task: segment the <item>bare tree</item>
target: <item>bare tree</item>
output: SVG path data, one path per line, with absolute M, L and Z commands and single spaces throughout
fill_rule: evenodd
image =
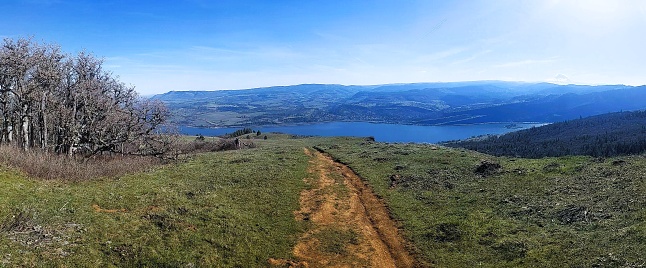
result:
M 6 144 L 16 143 L 26 150 L 36 147 L 54 152 L 72 155 L 81 152 L 90 155 L 106 152 L 114 152 L 147 155 L 157 155 L 164 154 L 168 145 L 160 130 L 168 114 L 163 104 L 140 98 L 132 86 L 127 86 L 111 73 L 102 69 L 103 61 L 84 51 L 74 56 L 64 55 L 57 46 L 39 44 L 29 39 L 5 39 L 0 51 L 0 111 L 2 120 L 0 142 Z M 18 132 L 17 141 L 14 141 L 14 132 Z
M 19 119 L 21 144 L 24 149 L 28 149 L 29 145 L 29 134 L 28 129 L 30 121 L 29 113 L 29 109 L 32 102 L 29 96 L 33 87 L 29 82 L 32 82 L 33 70 L 31 65 L 34 60 L 32 53 L 31 40 L 25 39 L 20 39 L 16 41 L 6 39 L 2 49 L 2 60 L 5 73 L 7 82 L 6 89 L 8 98 L 13 98 L 14 102 L 5 112 L 9 116 L 14 116 Z M 7 127 L 9 132 L 15 129 L 13 117 L 11 121 L 11 126 Z

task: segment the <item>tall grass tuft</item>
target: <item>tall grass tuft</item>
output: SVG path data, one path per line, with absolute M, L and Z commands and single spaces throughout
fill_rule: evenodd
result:
M 7 166 L 21 170 L 32 178 L 45 179 L 58 179 L 72 181 L 81 181 L 105 177 L 117 177 L 128 174 L 144 171 L 162 163 L 160 159 L 152 157 L 112 155 L 100 155 L 90 158 L 72 157 L 50 153 L 38 150 L 25 151 L 14 146 L 6 145 L 0 147 L 0 163 Z

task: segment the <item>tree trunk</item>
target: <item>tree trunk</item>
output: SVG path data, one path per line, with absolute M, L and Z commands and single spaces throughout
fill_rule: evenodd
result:
M 41 148 L 45 151 L 47 151 L 48 147 L 48 131 L 46 107 L 47 96 L 44 92 L 43 95 L 41 102 L 41 112 L 40 112 L 42 117 L 41 128 Z
M 10 142 L 9 135 L 9 120 L 4 111 L 3 112 L 3 121 L 2 132 L 2 136 L 0 140 L 1 141 L 5 143 L 9 143 Z
M 15 124 L 10 124 L 8 127 L 8 129 L 7 140 L 10 145 L 13 141 L 14 125 Z
M 30 140 L 29 126 L 29 123 L 30 121 L 28 116 L 24 114 L 21 120 L 22 128 L 22 134 L 23 138 L 22 143 L 23 148 L 26 152 L 29 148 Z

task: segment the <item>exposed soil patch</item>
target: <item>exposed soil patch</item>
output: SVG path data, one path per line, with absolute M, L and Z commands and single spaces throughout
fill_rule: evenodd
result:
M 390 217 L 384 204 L 359 177 L 346 166 L 336 162 L 330 157 L 318 152 L 305 149 L 305 153 L 312 157 L 309 170 L 312 177 L 304 180 L 313 187 L 300 193 L 300 200 L 301 208 L 293 213 L 298 221 L 307 221 L 311 223 L 311 227 L 299 240 L 292 252 L 298 261 L 269 259 L 269 263 L 274 266 L 293 267 L 414 267 L 416 263 L 406 247 L 406 243 L 400 235 L 396 224 Z
M 102 208 L 97 204 L 93 204 L 92 207 L 93 208 L 95 212 L 106 213 L 113 213 L 122 212 L 126 212 L 126 209 L 108 209 Z

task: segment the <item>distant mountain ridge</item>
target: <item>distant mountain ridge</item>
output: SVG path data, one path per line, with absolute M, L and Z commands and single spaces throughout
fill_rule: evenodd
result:
M 325 84 L 309 84 L 236 90 L 210 91 L 173 91 L 151 97 L 165 102 L 173 114 L 172 121 L 177 125 L 199 127 L 220 127 L 278 125 L 341 121 L 373 122 L 403 124 L 432 125 L 487 123 L 498 122 L 554 122 L 616 111 L 646 109 L 646 86 L 636 87 L 621 85 L 592 86 L 493 81 L 473 81 L 467 82 L 394 84 L 383 85 L 361 86 Z

